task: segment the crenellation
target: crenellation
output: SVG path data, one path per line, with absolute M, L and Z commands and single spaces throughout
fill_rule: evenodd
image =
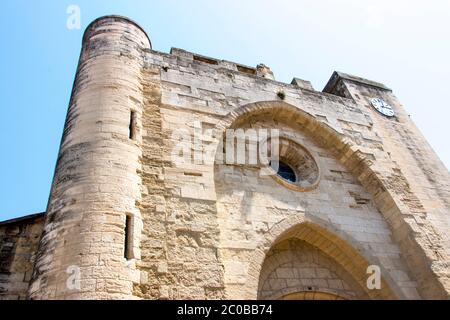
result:
M 8 227 L 13 237 L 43 234 L 39 241 L 33 238 L 32 245 L 21 247 L 2 236 L 0 253 L 7 257 L 2 264 L 8 271 L 23 256 L 36 255 L 36 264 L 10 274 L 0 273 L 0 298 L 63 299 L 429 299 L 447 299 L 450 291 L 448 270 L 450 178 L 448 172 L 428 145 L 390 89 L 380 83 L 338 72 L 334 73 L 322 92 L 315 91 L 309 81 L 296 78 L 289 84 L 276 81 L 272 71 L 264 63 L 251 67 L 174 48 L 168 54 L 153 50 L 147 34 L 134 22 L 119 16 L 107 16 L 93 21 L 86 30 L 44 223 L 31 222 L 23 231 L 13 223 L 0 225 L 0 237 Z M 220 156 L 227 155 L 223 135 L 226 130 L 250 130 L 277 129 L 281 139 L 280 158 L 293 171 L 294 183 L 275 171 L 270 176 L 262 174 L 265 164 L 260 157 L 256 164 L 221 161 Z M 367 287 L 367 268 L 374 265 L 380 267 L 382 287 L 374 290 Z M 372 106 L 372 98 L 380 98 L 393 107 L 394 116 L 383 115 Z M 79 286 L 67 286 L 72 268 L 78 272 Z M 183 151 L 184 161 L 178 161 L 174 150 Z M 250 151 L 250 143 L 244 141 L 244 151 Z

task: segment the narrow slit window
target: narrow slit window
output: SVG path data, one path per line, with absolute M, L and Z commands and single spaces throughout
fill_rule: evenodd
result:
M 125 259 L 129 260 L 132 259 L 131 237 L 132 235 L 132 217 L 128 215 L 126 215 L 125 225 L 124 234 L 124 255 Z
M 137 123 L 136 116 L 136 111 L 131 110 L 130 115 L 129 132 L 129 138 L 133 140 L 136 140 L 136 121 Z

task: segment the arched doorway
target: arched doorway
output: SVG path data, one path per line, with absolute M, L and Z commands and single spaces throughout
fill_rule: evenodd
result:
M 311 222 L 305 221 L 286 230 L 274 243 L 266 254 L 259 273 L 258 290 L 257 299 L 329 299 L 333 300 L 352 299 L 395 299 L 396 297 L 387 283 L 382 279 L 381 289 L 371 290 L 367 288 L 366 281 L 368 276 L 366 272 L 369 263 L 349 244 L 324 228 Z
M 292 238 L 280 242 L 273 246 L 267 255 L 261 270 L 258 293 L 258 299 L 286 299 L 290 300 L 309 299 L 321 299 L 319 300 L 331 299 L 335 300 L 337 296 L 348 299 L 367 299 L 368 295 L 364 291 L 349 273 L 333 259 L 319 249 L 302 240 L 296 238 Z
M 335 233 L 341 237 L 344 232 L 355 240 L 349 242 L 357 248 L 356 252 L 361 258 L 361 248 L 365 252 L 364 257 L 372 256 L 371 262 L 375 261 L 383 269 L 382 273 L 395 295 L 387 295 L 383 298 L 419 298 L 416 288 L 436 286 L 436 282 L 431 273 L 417 275 L 417 264 L 421 270 L 426 260 L 421 260 L 421 255 L 417 256 L 413 269 L 404 256 L 423 252 L 408 235 L 409 225 L 403 218 L 401 209 L 408 210 L 405 206 L 397 207 L 400 203 L 376 170 L 377 166 L 349 139 L 325 123 L 299 108 L 280 101 L 268 101 L 248 104 L 232 112 L 224 119 L 217 124 L 216 128 L 223 131 L 228 128 L 239 129 L 278 128 L 291 141 L 306 147 L 319 161 L 319 167 L 325 167 L 323 182 L 318 185 L 314 181 L 310 188 L 289 188 L 292 184 L 284 183 L 286 179 L 275 179 L 280 185 L 297 192 L 310 191 L 297 196 L 282 188 L 278 188 L 275 184 L 267 179 L 263 180 L 257 173 L 258 166 L 232 166 L 216 163 L 214 171 L 221 242 L 220 254 L 224 264 L 226 292 L 230 298 L 257 298 L 259 274 L 266 253 L 275 244 L 273 235 L 266 241 L 261 239 L 266 233 L 278 228 L 277 224 L 284 224 L 283 219 L 297 218 L 302 219 L 323 218 Z M 364 228 L 379 234 L 370 239 L 365 233 Z M 340 215 L 346 221 L 336 222 L 336 215 Z M 391 233 L 393 220 L 396 220 L 395 233 Z M 260 243 L 254 254 L 249 253 L 255 249 L 254 243 Z M 313 198 L 318 194 L 323 194 L 324 198 Z M 335 183 L 352 184 L 344 187 Z M 420 279 L 416 286 L 413 278 Z M 392 250 L 384 255 L 385 248 Z M 347 226 L 355 223 L 360 225 L 352 227 Z M 363 208 L 362 212 L 357 213 L 358 208 Z M 336 196 L 340 191 L 347 192 Z M 327 206 L 323 201 L 330 201 Z M 259 264 L 254 264 L 255 257 Z

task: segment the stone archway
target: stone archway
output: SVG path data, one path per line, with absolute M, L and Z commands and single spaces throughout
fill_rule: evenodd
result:
M 319 292 L 328 293 L 346 299 L 401 299 L 405 298 L 401 291 L 377 258 L 372 256 L 368 251 L 358 246 L 357 242 L 344 232 L 336 230 L 332 225 L 313 217 L 309 218 L 297 216 L 284 220 L 272 228 L 260 245 L 255 251 L 252 257 L 247 286 L 256 292 L 256 298 L 263 299 L 279 299 L 287 295 L 300 292 Z M 381 286 L 380 290 L 369 290 L 366 285 L 367 275 L 366 271 L 369 265 L 379 265 L 382 271 Z
M 297 107 L 281 101 L 252 102 L 233 111 L 215 126 L 220 130 L 224 130 L 228 128 L 239 128 L 247 123 L 251 123 L 255 118 L 270 118 L 282 123 L 288 124 L 296 130 L 300 130 L 312 138 L 318 145 L 331 151 L 336 159 L 348 169 L 351 173 L 372 196 L 377 208 L 391 228 L 393 238 L 400 248 L 411 273 L 417 282 L 420 295 L 424 298 L 430 298 L 439 299 L 446 298 L 448 294 L 443 286 L 445 275 L 440 274 L 430 267 L 433 263 L 440 263 L 440 258 L 445 256 L 439 243 L 435 243 L 432 238 L 439 239 L 439 235 L 427 236 L 435 230 L 425 220 L 422 225 L 417 225 L 413 219 L 405 219 L 405 216 L 414 216 L 414 212 L 421 204 L 410 190 L 409 185 L 398 166 L 390 161 L 388 155 L 384 155 L 380 160 L 384 165 L 380 165 L 374 157 L 369 157 L 355 144 L 348 138 L 334 128 Z M 398 297 L 403 296 L 397 292 Z
M 320 299 L 326 299 L 325 294 L 353 300 L 360 299 L 369 299 L 369 296 L 355 279 L 353 275 L 348 272 L 331 257 L 318 248 L 302 240 L 294 237 L 275 244 L 268 252 L 261 269 L 257 295 L 258 299 L 266 300 L 283 299 L 288 296 L 290 300 L 297 299 L 314 299 L 316 295 L 322 294 Z

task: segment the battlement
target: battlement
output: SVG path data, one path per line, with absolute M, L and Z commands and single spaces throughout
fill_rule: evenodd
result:
M 92 32 L 96 30 L 102 33 L 107 32 L 111 32 L 124 31 L 130 34 L 135 33 L 137 29 L 145 36 L 148 43 L 143 42 L 139 43 L 145 48 L 151 48 L 152 47 L 150 38 L 144 28 L 140 26 L 137 22 L 127 17 L 119 15 L 105 15 L 94 20 L 87 26 L 85 30 L 83 35 L 82 42 L 84 43 L 93 35 Z M 113 26 L 117 27 L 122 25 L 122 29 L 115 30 Z M 127 24 L 129 26 L 133 26 L 134 29 L 126 28 Z
M 219 68 L 242 73 L 247 75 L 275 81 L 275 77 L 271 69 L 263 63 L 259 63 L 256 67 L 253 67 L 239 63 L 207 56 L 197 53 L 192 52 L 179 48 L 172 47 L 170 51 L 169 55 L 183 59 L 197 62 L 203 64 L 208 65 L 213 68 Z M 164 54 L 164 53 L 153 50 L 150 38 L 144 28 L 130 18 L 118 15 L 108 15 L 97 18 L 88 25 L 83 36 L 83 44 L 92 36 L 94 31 L 98 33 L 123 31 L 131 35 L 137 31 L 142 32 L 148 41 L 148 43 L 143 42 L 139 37 L 136 41 L 141 45 L 143 50 L 148 50 L 155 53 Z M 381 83 L 345 73 L 334 71 L 328 82 L 325 86 L 322 92 L 336 95 L 346 97 L 337 90 L 343 80 L 388 91 L 393 91 Z M 306 90 L 315 91 L 310 81 L 294 77 L 290 83 L 290 85 Z M 111 26 L 117 24 L 122 26 L 117 31 Z M 123 26 L 129 25 L 133 27 L 132 30 Z M 288 85 L 287 83 L 276 81 L 280 83 Z
M 272 69 L 261 63 L 254 67 L 174 48 L 168 53 L 155 51 L 145 30 L 129 18 L 114 15 L 97 18 L 86 28 L 46 213 L 0 223 L 0 243 L 4 248 L 4 287 L 11 296 L 45 299 L 275 299 L 319 297 L 338 299 L 445 299 L 450 291 L 444 270 L 429 266 L 448 266 L 445 251 L 448 247 L 448 171 L 440 165 L 390 89 L 383 84 L 335 71 L 323 91 L 315 91 L 310 82 L 296 77 L 289 83 L 276 81 Z M 254 142 L 262 143 L 257 148 L 268 147 L 268 130 L 279 133 L 279 153 L 270 147 L 271 159 L 283 164 L 284 169 L 262 174 L 263 165 L 247 162 Z M 380 290 L 369 289 L 365 278 L 369 265 L 380 268 Z M 384 99 L 395 112 L 395 117 L 384 116 L 371 103 L 373 98 Z M 67 279 L 74 270 L 79 276 L 79 286 L 68 285 Z M 227 155 L 229 132 L 233 142 L 233 161 Z M 254 139 L 250 132 L 266 132 L 261 139 Z M 26 264 L 31 254 L 37 258 L 34 265 Z M 33 248 L 21 250 L 31 241 Z
M 381 83 L 370 80 L 360 77 L 337 71 L 334 72 L 328 82 L 324 87 L 323 92 L 332 93 L 336 92 L 336 88 L 340 85 L 342 81 L 349 81 L 360 85 L 372 87 L 383 90 L 388 91 L 393 91 Z

